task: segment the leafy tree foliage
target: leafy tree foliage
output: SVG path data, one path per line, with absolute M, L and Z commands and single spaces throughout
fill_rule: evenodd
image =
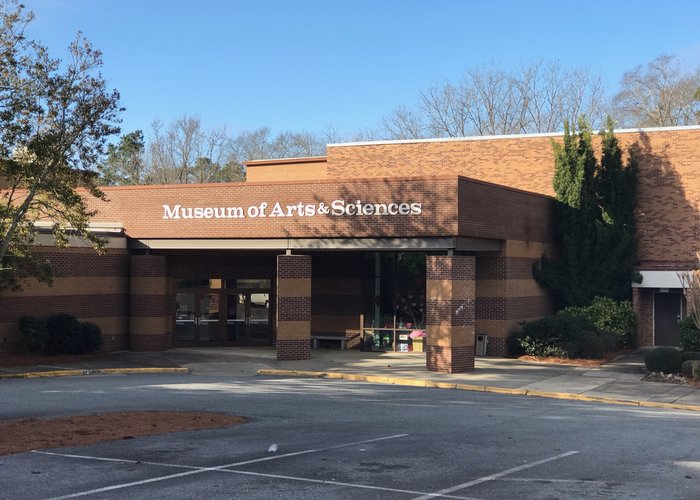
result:
M 107 160 L 101 165 L 102 183 L 109 185 L 130 185 L 143 183 L 146 175 L 144 154 L 145 150 L 144 136 L 142 131 L 138 130 L 122 136 L 117 145 L 109 144 L 107 151 Z
M 29 275 L 51 282 L 50 264 L 35 259 L 31 250 L 39 226 L 44 223 L 52 232 L 57 247 L 67 246 L 69 234 L 74 234 L 92 243 L 99 250 L 104 243 L 87 229 L 91 213 L 88 209 L 84 196 L 104 197 L 96 184 L 93 169 L 104 150 L 107 137 L 118 132 L 119 93 L 106 89 L 106 83 L 98 71 L 102 64 L 101 54 L 79 33 L 70 47 L 66 63 L 51 58 L 39 42 L 26 39 L 24 29 L 34 16 L 21 5 L 13 2 L 1 2 L 0 10 L 3 28 L 0 32 L 0 178 L 3 187 L 0 197 L 0 288 L 18 286 L 20 278 Z
M 639 279 L 634 270 L 636 259 L 636 249 L 634 208 L 636 204 L 637 166 L 632 157 L 625 166 L 618 142 L 613 133 L 612 121 L 608 119 L 607 130 L 601 132 L 602 152 L 600 163 L 595 158 L 591 132 L 586 122 L 580 120 L 577 133 L 566 124 L 563 144 L 553 143 L 555 162 L 554 188 L 559 202 L 557 208 L 557 230 L 560 255 L 558 260 L 542 259 L 535 268 L 535 276 L 544 285 L 550 288 L 559 306 L 585 306 L 597 295 L 623 301 L 630 296 L 630 281 Z

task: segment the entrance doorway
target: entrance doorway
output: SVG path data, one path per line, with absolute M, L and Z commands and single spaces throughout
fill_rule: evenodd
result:
M 174 335 L 174 346 L 272 345 L 271 280 L 234 280 L 212 279 L 195 282 L 191 280 L 180 280 L 180 286 L 176 292 L 176 301 Z M 209 287 L 205 288 L 203 281 L 208 281 Z
M 682 294 L 678 293 L 662 293 L 656 292 L 654 295 L 654 345 L 661 346 L 678 346 L 680 342 L 679 324 L 681 317 Z
M 232 293 L 227 293 L 226 300 L 227 307 L 226 312 L 226 342 L 244 345 L 271 345 L 271 335 L 270 294 L 269 290 L 257 290 L 255 291 L 240 291 Z

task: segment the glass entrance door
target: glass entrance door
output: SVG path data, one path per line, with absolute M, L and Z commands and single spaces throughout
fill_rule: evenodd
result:
M 246 345 L 270 345 L 271 339 L 270 290 L 258 291 L 241 290 L 227 293 L 226 341 Z
M 180 280 L 180 286 L 176 293 L 176 305 L 174 335 L 174 344 L 181 346 L 242 345 L 272 345 L 271 279 L 210 279 L 208 280 Z
M 174 335 L 175 344 L 186 345 L 204 345 L 219 342 L 221 323 L 220 319 L 221 293 L 208 290 L 189 290 L 176 293 L 176 311 Z

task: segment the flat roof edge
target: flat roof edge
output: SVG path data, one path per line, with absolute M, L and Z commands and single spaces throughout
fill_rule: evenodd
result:
M 558 137 L 563 136 L 564 131 L 556 132 L 524 134 L 493 135 L 439 138 L 411 139 L 393 140 L 366 141 L 354 142 L 332 143 L 328 144 L 327 147 L 368 146 L 375 145 L 408 144 L 415 143 L 457 142 L 515 139 Z M 700 130 L 700 125 L 690 125 L 688 126 L 654 127 L 642 128 L 618 129 L 613 130 L 615 134 L 659 132 L 666 132 L 692 130 Z

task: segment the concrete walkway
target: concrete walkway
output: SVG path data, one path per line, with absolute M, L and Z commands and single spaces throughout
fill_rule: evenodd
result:
M 477 358 L 475 371 L 461 374 L 447 374 L 428 372 L 425 368 L 425 353 L 381 353 L 350 350 L 313 349 L 310 361 L 277 361 L 275 348 L 179 348 L 156 353 L 117 352 L 102 360 L 63 364 L 0 368 L 0 378 L 9 378 L 107 373 L 189 372 L 195 375 L 239 376 L 274 375 L 348 379 L 379 383 L 460 389 L 647 406 L 700 410 L 700 387 L 641 381 L 646 372 L 642 353 L 622 356 L 597 368 L 527 362 L 504 358 Z

